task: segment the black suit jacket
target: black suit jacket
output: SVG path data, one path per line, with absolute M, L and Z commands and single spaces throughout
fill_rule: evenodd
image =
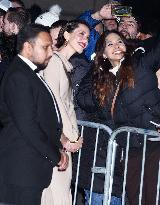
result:
M 18 57 L 16 57 L 6 72 L 1 84 L 0 93 L 0 118 L 4 127 L 0 133 L 0 180 L 5 183 L 9 184 L 13 184 L 21 186 L 47 187 L 51 181 L 52 169 L 58 162 L 60 158 L 59 148 L 61 147 L 60 138 L 62 127 L 61 118 L 59 124 L 53 100 L 49 92 L 43 83 L 29 66 Z

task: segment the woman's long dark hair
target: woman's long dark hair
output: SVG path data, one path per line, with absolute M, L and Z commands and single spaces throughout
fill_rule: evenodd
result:
M 97 42 L 96 49 L 96 56 L 94 60 L 93 67 L 93 72 L 92 76 L 93 82 L 94 92 L 99 101 L 101 106 L 105 105 L 107 99 L 109 99 L 115 88 L 115 84 L 116 78 L 109 70 L 113 68 L 109 60 L 104 58 L 103 55 L 106 45 L 106 38 L 109 34 L 114 33 L 120 36 L 126 46 L 126 52 L 124 56 L 124 60 L 123 60 L 119 69 L 119 75 L 118 79 L 121 84 L 121 86 L 126 86 L 126 85 L 130 88 L 134 88 L 134 75 L 132 63 L 132 55 L 134 50 L 134 46 L 127 43 L 127 41 L 119 32 L 115 31 L 108 31 L 103 33 Z

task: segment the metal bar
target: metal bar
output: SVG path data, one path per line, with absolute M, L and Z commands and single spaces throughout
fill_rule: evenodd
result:
M 128 160 L 129 148 L 130 135 L 130 131 L 129 133 L 128 131 L 127 140 L 126 152 L 125 157 L 126 155 L 125 159 L 125 163 L 124 176 L 123 185 L 122 200 L 122 205 L 125 205 L 125 191 L 126 185 L 127 171 Z
M 111 135 L 113 131 L 112 130 L 112 129 L 105 125 L 98 123 L 91 122 L 87 121 L 83 121 L 79 120 L 77 121 L 78 125 L 87 127 L 94 128 L 99 129 L 97 128 L 104 130 L 105 131 L 110 135 Z
M 147 135 L 145 133 L 144 137 L 144 141 L 143 152 L 142 158 L 143 156 L 142 161 L 142 168 L 141 175 L 140 186 L 139 201 L 139 205 L 143 204 L 142 203 L 142 196 L 143 186 L 144 172 L 145 162 L 146 148 Z
M 103 205 L 106 205 L 109 199 L 109 194 L 110 180 L 111 166 L 112 160 L 111 162 L 112 157 L 113 145 L 113 141 L 110 139 L 108 143 L 107 155 L 106 162 L 106 172 L 105 177 L 104 188 L 104 192 Z
M 114 169 L 115 165 L 115 161 L 117 148 L 117 144 L 114 140 L 113 145 L 112 160 L 111 169 L 110 184 L 109 193 L 109 197 L 108 204 L 110 205 L 111 200 L 111 196 L 113 183 Z
M 93 163 L 93 167 L 95 167 L 96 160 L 97 148 L 98 141 L 99 135 L 99 128 L 97 129 L 96 138 L 95 147 L 94 156 Z M 89 205 L 91 205 L 92 195 L 93 186 L 94 178 L 94 172 L 92 172 L 91 182 L 90 193 L 89 201 Z
M 158 177 L 157 190 L 156 201 L 156 205 L 160 204 L 159 203 L 159 199 L 160 185 L 160 160 L 159 162 L 159 166 Z
M 126 185 L 127 167 L 128 162 L 129 144 L 130 136 L 131 138 L 130 133 L 136 133 L 141 134 L 144 139 L 143 155 L 142 166 L 141 178 L 140 191 L 139 200 L 140 204 L 138 205 L 141 205 L 142 195 L 143 184 L 144 172 L 145 160 L 146 146 L 146 142 L 150 135 L 153 138 L 160 137 L 160 134 L 156 131 L 139 128 L 124 126 L 126 127 L 121 127 L 117 129 L 112 133 L 112 130 L 108 127 L 107 126 L 96 123 L 85 121 L 78 121 L 79 125 L 92 128 L 96 128 L 97 130 L 98 136 L 99 134 L 99 130 L 102 129 L 107 132 L 110 136 L 106 153 L 107 153 L 106 162 L 106 168 L 104 167 L 95 167 L 97 148 L 97 146 L 98 140 L 96 135 L 96 141 L 93 164 L 92 171 L 92 177 L 90 191 L 90 195 L 89 204 L 91 204 L 92 192 L 93 188 L 94 174 L 96 173 L 100 173 L 104 174 L 105 172 L 104 192 L 104 196 L 103 205 L 109 205 L 111 197 L 114 170 L 115 156 L 116 155 L 114 151 L 114 141 L 118 133 L 124 132 L 128 132 L 127 142 L 126 153 L 125 164 L 124 177 L 123 186 L 122 201 L 122 205 L 126 204 L 125 203 L 125 189 Z M 160 169 L 159 171 L 159 175 L 157 187 L 157 198 L 159 197 L 160 177 Z
M 81 149 L 79 150 L 78 161 L 77 165 L 76 180 L 75 185 L 74 196 L 73 205 L 76 205 L 77 192 L 78 182 L 79 175 L 80 163 L 81 153 Z M 82 126 L 81 129 L 81 138 L 83 136 L 84 128 L 84 126 Z
M 136 133 L 143 135 L 145 134 L 148 135 L 147 139 L 148 138 L 150 137 L 148 136 L 156 137 L 154 138 L 159 137 L 160 137 L 160 133 L 159 133 L 156 131 L 145 129 L 132 127 L 124 126 L 125 127 L 121 127 L 113 131 L 113 133 L 111 135 L 111 139 L 113 142 L 117 134 L 121 133 L 122 132 L 130 132 L 134 133 L 138 134 Z

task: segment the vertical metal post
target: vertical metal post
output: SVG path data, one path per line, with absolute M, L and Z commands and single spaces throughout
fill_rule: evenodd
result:
M 79 175 L 80 163 L 81 153 L 81 149 L 79 150 L 78 161 L 77 165 L 76 180 L 75 185 L 74 196 L 73 205 L 76 205 L 77 192 L 78 182 Z M 84 126 L 82 126 L 81 133 L 81 138 L 83 136 L 84 128 Z
M 104 194 L 103 205 L 104 205 L 108 204 L 109 196 L 110 181 L 111 167 L 112 159 L 113 145 L 113 141 L 110 139 L 108 143 L 107 155 L 106 164 L 106 170 L 105 177 L 104 190 Z

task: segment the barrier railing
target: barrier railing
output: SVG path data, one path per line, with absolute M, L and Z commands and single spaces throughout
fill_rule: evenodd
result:
M 86 128 L 92 128 L 96 129 L 96 137 L 95 146 L 93 162 L 92 169 L 91 184 L 90 188 L 90 192 L 89 205 L 91 205 L 92 194 L 94 178 L 94 174 L 97 173 L 106 173 L 106 168 L 104 167 L 96 167 L 95 165 L 96 161 L 97 147 L 99 138 L 99 134 L 100 130 L 102 130 L 106 132 L 106 136 L 109 140 L 109 136 L 111 135 L 112 131 L 110 128 L 102 124 L 92 122 L 84 121 L 78 121 L 78 124 L 81 128 L 80 135 L 83 136 L 84 130 Z M 77 170 L 76 175 L 75 188 L 73 201 L 73 205 L 76 205 L 77 195 L 78 180 L 79 174 L 80 164 L 81 154 L 82 150 L 80 150 L 78 156 Z
M 139 205 L 143 204 L 142 203 L 142 195 L 143 185 L 144 171 L 145 163 L 146 147 L 146 143 L 148 138 L 155 138 L 154 142 L 160 140 L 160 135 L 158 132 L 151 130 L 144 129 L 132 127 L 126 127 L 128 126 L 125 127 L 121 127 L 114 131 L 113 132 L 109 140 L 108 147 L 108 151 L 106 163 L 107 170 L 105 176 L 104 195 L 103 205 L 109 205 L 110 203 L 111 194 L 112 188 L 112 177 L 114 173 L 114 170 L 112 169 L 114 161 L 112 159 L 113 154 L 114 156 L 113 149 L 116 138 L 119 133 L 125 132 L 129 133 L 127 135 L 127 143 L 125 151 L 125 161 L 123 186 L 122 201 L 122 205 L 125 205 L 125 194 L 126 194 L 125 190 L 126 186 L 127 166 L 128 162 L 129 146 L 130 137 L 132 137 L 130 133 L 141 134 L 140 136 L 144 138 L 143 152 L 142 157 L 142 166 L 140 184 L 139 201 Z M 158 205 L 159 198 L 160 180 L 160 162 L 159 164 L 159 168 L 157 184 L 157 190 L 156 205 Z
M 126 132 L 127 134 L 127 141 L 125 151 L 124 169 L 123 180 L 122 202 L 122 205 L 125 205 L 126 191 L 126 183 L 127 171 L 128 157 L 130 146 L 129 141 L 130 143 L 130 138 L 132 137 L 131 133 L 140 134 L 140 137 L 143 137 L 144 141 L 143 145 L 142 160 L 142 165 L 140 181 L 139 201 L 139 205 L 143 204 L 142 203 L 142 197 L 143 183 L 144 173 L 145 163 L 146 147 L 147 139 L 153 137 L 151 138 L 155 138 L 155 142 L 159 138 L 160 141 L 160 135 L 158 132 L 151 130 L 144 129 L 132 127 L 121 127 L 112 132 L 112 130 L 108 127 L 102 124 L 85 121 L 78 121 L 78 124 L 81 128 L 81 136 L 83 136 L 84 130 L 86 128 L 92 128 L 96 129 L 96 135 L 95 146 L 93 162 L 92 169 L 91 168 L 92 173 L 90 189 L 90 192 L 89 205 L 91 205 L 92 195 L 93 185 L 94 179 L 94 175 L 100 173 L 105 175 L 104 188 L 104 192 L 103 205 L 110 205 L 111 199 L 113 180 L 115 163 L 116 151 L 117 147 L 116 138 L 119 133 Z M 108 144 L 106 152 L 106 166 L 104 167 L 99 167 L 95 166 L 97 150 L 97 145 L 98 143 L 100 130 L 104 130 L 106 132 L 106 136 L 108 140 Z M 76 175 L 75 186 L 74 196 L 73 201 L 73 205 L 76 205 L 77 196 L 77 192 L 79 173 L 81 162 L 80 164 L 81 158 L 81 154 L 82 150 L 80 150 L 78 154 L 78 162 Z M 159 167 L 157 185 L 156 204 L 154 205 L 158 205 L 159 201 L 160 183 L 160 161 L 159 163 Z

